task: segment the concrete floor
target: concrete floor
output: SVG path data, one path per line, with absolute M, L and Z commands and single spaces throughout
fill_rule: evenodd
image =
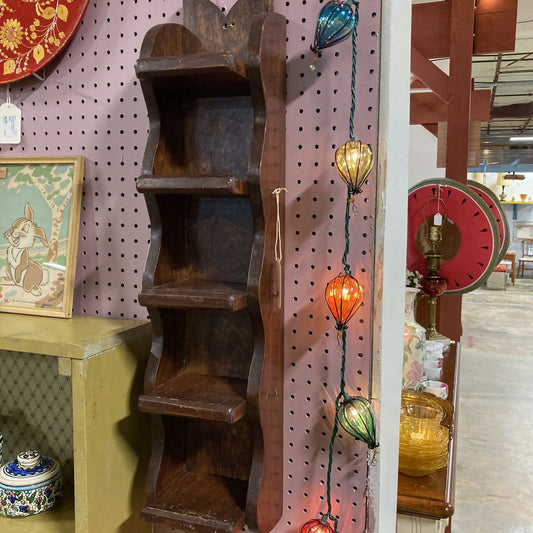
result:
M 456 509 L 452 522 L 452 533 L 533 533 L 533 280 L 517 280 L 516 286 L 507 291 L 478 290 L 463 297 L 463 327 L 460 386 L 456 488 Z

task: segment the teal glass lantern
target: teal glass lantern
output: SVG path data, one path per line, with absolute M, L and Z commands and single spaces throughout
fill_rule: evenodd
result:
M 339 0 L 329 0 L 322 8 L 319 13 L 315 34 L 315 38 L 311 49 L 316 55 L 323 49 L 334 45 L 348 38 L 354 30 L 358 22 L 358 3 L 355 3 L 355 12 L 351 9 L 352 1 L 346 2 Z
M 370 402 L 365 398 L 360 396 L 352 397 L 346 395 L 338 406 L 336 415 L 339 423 L 343 428 L 347 432 L 358 440 L 365 442 L 371 450 L 378 447 L 378 443 L 376 439 L 376 424 L 374 411 Z

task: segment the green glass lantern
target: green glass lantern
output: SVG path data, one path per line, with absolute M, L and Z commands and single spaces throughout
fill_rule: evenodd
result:
M 351 397 L 346 394 L 342 401 L 338 406 L 336 415 L 339 423 L 346 431 L 357 439 L 366 443 L 370 449 L 375 449 L 379 445 L 376 439 L 376 424 L 374 411 L 370 402 L 365 398 L 360 396 L 356 397 Z

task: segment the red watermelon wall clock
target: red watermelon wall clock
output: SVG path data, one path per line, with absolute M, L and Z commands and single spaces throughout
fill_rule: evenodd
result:
M 464 293 L 474 290 L 482 284 L 494 269 L 499 260 L 500 248 L 500 235 L 495 217 L 485 202 L 467 186 L 454 180 L 444 179 L 433 179 L 421 182 L 409 190 L 408 201 L 407 268 L 412 271 L 418 271 L 424 275 L 428 272 L 426 258 L 424 254 L 429 248 L 427 240 L 427 220 L 431 222 L 438 211 L 443 216 L 442 227 L 442 240 L 439 244 L 438 251 L 442 256 L 440 263 L 440 274 L 448 281 L 446 293 Z M 438 194 L 439 202 L 433 200 Z
M 0 84 L 9 83 L 26 77 L 40 70 L 62 51 L 77 29 L 88 6 L 89 0 L 0 0 Z
M 467 184 L 473 192 L 474 192 L 484 201 L 495 217 L 500 236 L 499 247 L 499 257 L 498 261 L 502 260 L 506 253 L 509 245 L 510 237 L 510 232 L 508 222 L 498 197 L 491 189 L 476 181 L 468 180 Z

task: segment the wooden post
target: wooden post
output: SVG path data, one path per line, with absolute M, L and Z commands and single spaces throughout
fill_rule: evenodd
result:
M 466 184 L 468 164 L 469 128 L 471 112 L 471 96 L 472 86 L 471 71 L 473 47 L 474 13 L 475 4 L 474 0 L 451 0 L 450 57 L 450 96 L 448 106 L 448 120 L 446 162 L 446 177 L 459 181 Z M 461 295 L 446 295 L 439 300 L 439 329 L 441 333 L 455 340 L 459 340 L 462 333 L 461 321 L 462 299 Z

